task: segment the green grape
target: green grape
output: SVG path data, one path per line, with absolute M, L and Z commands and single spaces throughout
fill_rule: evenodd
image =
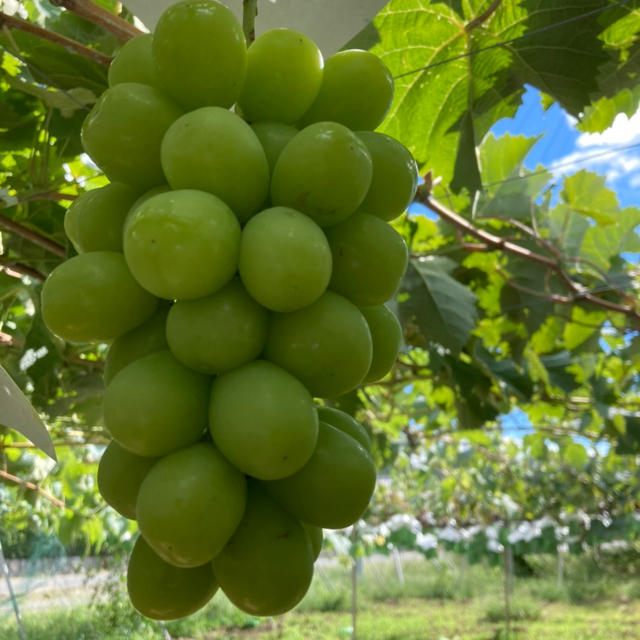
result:
M 323 532 L 322 528 L 303 522 L 301 523 L 307 534 L 311 543 L 313 552 L 313 558 L 314 562 L 318 557 L 322 549 L 323 539 Z
M 271 197 L 273 204 L 290 207 L 306 214 L 322 227 L 327 227 L 342 221 L 356 210 L 364 198 L 371 183 L 372 169 L 371 157 L 364 144 L 344 126 L 331 122 L 322 122 L 310 126 L 295 135 L 282 151 L 273 171 L 271 186 Z
M 358 212 L 343 223 L 326 231 L 333 258 L 333 267 L 330 288 L 344 296 L 359 306 L 369 306 L 383 303 L 394 295 L 406 269 L 408 256 L 407 248 L 402 236 L 389 225 L 378 218 L 364 213 Z
M 403 213 L 413 200 L 416 192 L 418 177 L 418 169 L 416 163 L 408 149 L 398 141 L 391 137 L 380 133 L 368 131 L 361 131 L 355 133 L 365 144 L 371 156 L 373 164 L 373 176 L 369 190 L 360 207 L 361 210 L 388 222 Z
M 108 349 L 105 360 L 104 375 L 105 385 L 109 383 L 118 372 L 132 362 L 156 351 L 168 349 L 166 337 L 166 322 L 169 309 L 169 304 L 162 304 L 149 320 L 115 339 Z
M 208 377 L 190 370 L 177 361 L 169 351 L 157 351 L 133 362 L 117 373 L 106 389 L 104 396 L 104 419 L 106 428 L 122 447 L 141 456 L 162 456 L 194 443 L 202 437 L 206 423 L 210 381 Z
M 319 420 L 342 431 L 356 440 L 366 451 L 370 453 L 372 445 L 369 435 L 364 427 L 350 415 L 338 409 L 331 407 L 317 407 Z M 375 341 L 374 343 L 374 358 L 375 356 Z
M 154 312 L 158 301 L 137 283 L 128 269 L 122 254 L 109 251 L 99 251 L 77 255 L 67 260 L 54 269 L 49 275 L 43 286 L 41 297 L 41 310 L 45 324 L 52 332 L 65 340 L 72 342 L 107 341 L 113 339 L 146 321 Z
M 123 44 L 110 64 L 108 71 L 108 83 L 110 87 L 123 83 L 132 82 L 158 87 L 158 80 L 152 55 L 152 48 L 153 34 L 142 34 L 132 38 Z
M 201 191 L 185 189 L 158 194 L 149 198 L 136 207 L 126 222 L 124 237 L 124 254 L 128 265 L 137 281 L 146 289 L 159 297 L 169 299 L 191 299 L 209 295 L 220 288 L 233 277 L 237 267 L 241 232 L 240 225 L 230 209 L 217 197 Z
M 322 85 L 314 102 L 308 111 L 302 117 L 298 125 L 303 127 L 315 122 L 324 121 L 338 122 L 353 130 L 373 130 L 382 122 L 391 105 L 394 85 L 392 76 L 382 61 L 372 53 L 360 50 L 349 50 L 336 53 L 325 61 Z
M 146 541 L 159 556 L 171 564 L 181 567 L 196 567 L 212 560 L 224 547 L 242 519 L 246 502 L 246 478 L 226 460 L 211 444 L 203 442 L 183 449 L 169 455 L 158 461 L 145 478 L 139 490 L 136 513 L 140 530 Z
M 136 519 L 136 504 L 139 488 L 146 475 L 156 462 L 158 458 L 142 457 L 134 454 L 124 449 L 115 441 L 111 441 L 105 450 L 99 462 L 97 474 L 97 482 L 100 493 L 106 502 L 123 516 L 130 519 Z
M 103 171 L 111 181 L 123 182 L 141 190 L 147 189 L 165 182 L 160 159 L 160 145 L 167 129 L 183 113 L 177 106 L 156 88 L 137 83 L 122 83 L 108 89 L 102 94 L 87 116 L 82 127 L 81 137 L 84 150 Z
M 297 128 L 285 124 L 269 122 L 252 123 L 251 127 L 258 138 L 264 150 L 268 163 L 270 175 L 272 174 L 276 163 L 282 151 L 288 143 L 298 132 Z
M 213 561 L 213 571 L 224 593 L 238 608 L 252 615 L 262 616 L 282 614 L 295 606 L 304 596 L 310 585 L 313 573 L 313 552 L 311 542 L 302 525 L 273 501 L 256 482 L 249 482 L 247 507 L 240 525 L 224 549 Z
M 290 313 L 273 315 L 265 350 L 265 357 L 298 378 L 307 388 L 312 395 L 318 397 L 333 397 L 341 395 L 352 389 L 362 381 L 370 367 L 372 355 L 371 337 L 366 321 L 356 306 L 337 294 L 328 291 L 311 305 Z
M 364 307 L 359 308 L 366 320 L 372 336 L 373 352 L 372 364 L 364 380 L 365 384 L 375 382 L 383 378 L 391 369 L 396 359 L 402 343 L 402 329 L 395 315 L 383 305 Z
M 208 105 L 228 108 L 236 101 L 240 93 L 245 76 L 247 64 L 247 52 L 242 28 L 231 11 L 221 3 L 210 0 L 187 0 L 172 5 L 163 12 L 159 19 L 154 32 L 152 50 L 157 73 L 163 89 L 177 102 L 189 110 Z
M 168 130 L 162 143 L 161 154 L 162 165 L 168 182 L 173 189 L 197 189 L 214 194 L 224 201 L 243 223 L 260 208 L 268 194 L 269 169 L 266 157 L 258 138 L 249 125 L 238 116 L 224 109 L 216 107 L 205 107 L 191 112 L 178 119 Z
M 322 80 L 323 57 L 320 51 L 314 42 L 302 33 L 286 28 L 278 28 L 263 33 L 252 43 L 248 50 L 248 62 L 246 78 L 238 102 L 245 118 L 251 122 L 270 121 L 286 123 L 294 123 L 307 111 L 317 96 Z
M 168 184 L 161 184 L 163 185 L 158 185 L 146 191 L 135 200 L 130 209 L 129 216 L 137 207 L 145 202 L 153 196 L 169 192 L 171 189 Z
M 317 445 L 313 455 L 302 469 L 289 477 L 263 483 L 275 500 L 290 513 L 302 521 L 319 527 L 335 529 L 347 527 L 359 519 L 365 511 L 375 487 L 376 473 L 372 460 L 364 448 L 353 438 L 341 431 L 320 421 Z
M 196 568 L 178 568 L 166 562 L 156 554 L 140 535 L 136 541 L 128 563 L 127 578 L 127 587 L 130 600 L 138 612 L 149 618 L 160 620 L 172 620 L 190 615 L 204 606 L 213 596 L 219 587 L 209 563 Z
M 127 185 L 118 183 L 113 183 L 106 186 L 88 191 L 80 195 L 72 204 L 66 212 L 64 220 L 65 233 L 78 253 L 98 251 L 122 251 L 122 240 L 124 220 L 137 197 L 137 192 Z
M 331 251 L 322 229 L 304 214 L 286 207 L 274 207 L 261 212 L 250 219 L 243 230 L 240 249 L 239 266 L 240 276 L 250 295 L 262 305 L 271 310 L 281 312 L 292 311 L 308 305 L 325 292 L 331 276 Z
M 215 444 L 220 450 L 238 469 L 251 476 L 262 479 L 272 479 L 284 477 L 293 473 L 302 467 L 313 453 L 317 437 L 317 415 L 310 394 L 298 380 L 272 363 L 258 360 L 224 374 L 214 381 L 211 394 L 209 413 L 209 429 Z
M 210 296 L 194 300 L 176 302 L 169 313 L 166 329 L 167 341 L 172 352 L 183 364 L 197 371 L 209 374 L 220 373 L 247 363 L 259 356 L 266 340 L 268 317 L 268 312 L 250 297 L 239 280 L 235 279 Z

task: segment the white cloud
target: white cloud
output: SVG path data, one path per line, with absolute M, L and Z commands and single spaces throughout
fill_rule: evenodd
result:
M 554 161 L 549 167 L 555 178 L 574 173 L 582 169 L 594 171 L 605 175 L 609 186 L 619 189 L 625 184 L 630 188 L 640 187 L 640 148 L 620 149 L 635 144 L 640 144 L 640 109 L 630 118 L 623 114 L 618 114 L 609 128 L 600 133 L 581 133 L 575 142 L 574 148 L 569 154 Z
M 576 142 L 576 146 L 582 148 L 622 146 L 640 142 L 640 109 L 630 118 L 622 113 L 617 115 L 610 127 L 601 133 L 582 133 Z

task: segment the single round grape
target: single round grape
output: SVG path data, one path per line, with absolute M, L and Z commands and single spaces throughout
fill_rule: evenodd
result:
M 140 488 L 136 511 L 139 528 L 146 541 L 159 556 L 173 565 L 183 567 L 196 567 L 212 560 L 224 547 L 242 519 L 246 502 L 246 478 L 226 460 L 211 444 L 204 442 L 182 449 L 159 460 L 147 475 Z
M 269 169 L 266 157 L 259 139 L 248 124 L 235 114 L 219 107 L 205 107 L 188 113 L 177 120 L 168 130 L 162 143 L 161 154 L 162 165 L 168 182 L 173 189 L 197 189 L 208 192 L 219 197 L 232 209 L 241 222 L 245 221 L 260 208 L 268 195 Z
M 355 439 L 327 424 L 320 422 L 317 446 L 311 458 L 301 470 L 289 477 L 263 483 L 275 500 L 290 513 L 304 522 L 323 528 L 337 529 L 346 527 L 357 521 L 365 511 L 375 487 L 376 475 L 373 463 L 368 453 Z
M 168 349 L 166 337 L 166 321 L 169 310 L 168 304 L 162 304 L 149 320 L 116 338 L 111 344 L 105 358 L 104 377 L 105 385 L 109 383 L 118 372 L 132 362 L 156 351 Z
M 178 103 L 189 110 L 208 105 L 228 108 L 238 99 L 245 76 L 247 63 L 247 52 L 242 27 L 229 9 L 221 3 L 210 0 L 188 0 L 171 5 L 160 16 L 154 32 L 152 50 L 157 74 L 163 89 Z
M 240 276 L 250 295 L 262 305 L 271 310 L 281 312 L 292 311 L 309 305 L 325 292 L 330 279 L 332 260 L 329 245 L 321 228 L 305 215 L 287 207 L 274 207 L 261 212 L 251 218 L 243 229 L 240 249 L 239 266 Z
M 130 600 L 138 612 L 149 618 L 160 620 L 173 620 L 191 615 L 204 606 L 213 596 L 219 587 L 209 563 L 195 568 L 178 568 L 166 562 L 156 554 L 140 535 L 135 544 L 129 560 L 127 574 L 127 587 Z
M 135 281 L 129 270 L 121 253 L 106 251 L 96 251 L 75 256 L 56 267 L 49 275 L 43 286 L 41 297 L 41 310 L 45 324 L 52 332 L 65 340 L 72 342 L 107 341 L 111 340 L 145 322 L 155 311 L 158 301 Z
M 322 528 L 303 522 L 301 523 L 307 534 L 311 543 L 313 552 L 313 556 L 314 562 L 318 557 L 322 549 L 323 539 L 323 532 Z
M 262 479 L 280 478 L 292 474 L 305 464 L 314 450 L 317 436 L 317 415 L 310 394 L 298 380 L 272 363 L 258 360 L 220 376 L 214 381 L 211 394 L 209 413 L 209 429 L 214 442 L 219 449 L 238 469 L 251 476 Z
M 408 149 L 398 141 L 391 137 L 380 133 L 368 131 L 361 131 L 355 133 L 365 144 L 371 156 L 373 165 L 373 176 L 369 190 L 360 207 L 361 210 L 388 222 L 403 213 L 413 200 L 416 192 L 418 177 L 418 169 L 416 163 Z
M 177 301 L 172 307 L 167 320 L 166 333 L 170 349 L 177 359 L 190 368 L 200 372 L 209 374 L 220 373 L 252 361 L 259 356 L 266 340 L 268 319 L 268 312 L 250 297 L 239 280 L 235 279 L 210 296 L 194 300 Z
M 401 235 L 385 222 L 374 216 L 359 212 L 342 223 L 326 231 L 333 258 L 333 267 L 330 288 L 344 296 L 359 306 L 368 306 L 380 304 L 390 299 L 395 293 L 407 266 L 408 254 L 406 245 Z
M 372 53 L 360 50 L 346 50 L 334 54 L 325 61 L 322 83 L 318 95 L 310 108 L 302 117 L 299 123 L 302 127 L 318 121 L 331 121 L 340 123 L 354 130 L 373 130 L 382 122 L 392 103 L 394 85 L 392 76 L 383 62 Z
M 245 514 L 235 533 L 222 551 L 212 562 L 213 571 L 225 595 L 240 609 L 252 615 L 264 616 L 281 614 L 293 608 L 304 596 L 310 585 L 313 573 L 313 552 L 311 542 L 302 525 L 277 504 L 258 484 L 250 481 Z
M 106 186 L 88 191 L 80 195 L 72 204 L 66 212 L 64 219 L 64 231 L 78 253 L 97 251 L 122 251 L 122 238 L 124 221 L 130 209 L 138 196 L 137 192 L 129 186 L 119 183 L 113 183 Z
M 288 123 L 294 123 L 307 111 L 317 96 L 322 80 L 323 57 L 315 43 L 307 36 L 291 29 L 279 28 L 265 32 L 257 38 L 248 49 L 248 62 L 246 78 L 238 102 L 245 118 L 251 122 L 270 121 Z
M 282 151 L 288 143 L 298 132 L 296 128 L 292 126 L 284 124 L 271 122 L 252 123 L 251 127 L 258 138 L 264 150 L 268 163 L 270 175 L 272 175 L 275 165 Z
M 140 486 L 147 474 L 156 462 L 158 458 L 138 456 L 124 449 L 115 441 L 111 441 L 103 453 L 98 466 L 97 481 L 100 493 L 106 502 L 123 516 L 129 519 L 136 519 L 136 501 Z
M 182 113 L 179 107 L 157 89 L 140 83 L 122 83 L 109 88 L 102 94 L 85 119 L 82 128 L 81 137 L 84 150 L 103 171 L 111 181 L 123 182 L 141 190 L 147 189 L 165 182 L 160 159 L 160 145 L 167 129 Z
M 372 170 L 371 158 L 364 144 L 344 126 L 331 122 L 322 122 L 310 126 L 297 133 L 282 151 L 274 168 L 271 185 L 271 197 L 273 204 L 290 207 L 306 214 L 322 227 L 328 227 L 344 220 L 356 210 L 364 198 L 371 182 Z
M 369 370 L 372 354 L 371 336 L 366 321 L 356 306 L 341 296 L 327 290 L 317 301 L 308 306 L 293 312 L 273 315 L 265 349 L 265 357 L 298 378 L 307 388 L 312 395 L 318 397 L 335 397 L 347 392 L 359 384 Z
M 152 54 L 152 48 L 153 34 L 142 34 L 132 38 L 124 43 L 113 59 L 108 70 L 108 83 L 110 87 L 123 83 L 130 82 L 139 83 L 152 86 L 159 86 Z
M 133 210 L 125 225 L 124 244 L 124 255 L 134 277 L 146 289 L 159 297 L 169 299 L 193 299 L 209 295 L 221 287 L 232 278 L 237 268 L 241 231 L 237 218 L 223 201 L 209 193 L 187 189 L 158 194 L 149 198 Z
M 383 305 L 376 305 L 367 307 L 361 307 L 360 310 L 364 316 L 371 332 L 373 348 L 372 364 L 364 380 L 365 383 L 375 382 L 383 378 L 391 369 L 396 359 L 402 343 L 402 329 L 396 316 Z
M 371 452 L 372 443 L 369 435 L 364 427 L 350 415 L 338 409 L 331 407 L 317 407 L 319 420 L 342 431 L 356 440 L 367 452 Z
M 106 389 L 104 396 L 104 419 L 106 428 L 122 447 L 141 456 L 162 456 L 194 443 L 202 436 L 206 425 L 210 384 L 209 378 L 185 367 L 168 351 L 157 351 L 131 363 L 116 374 Z

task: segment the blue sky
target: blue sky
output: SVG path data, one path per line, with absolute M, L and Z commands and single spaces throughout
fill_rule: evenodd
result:
M 525 165 L 532 170 L 539 163 L 551 169 L 556 176 L 572 174 L 584 168 L 606 176 L 608 186 L 617 193 L 621 206 L 640 206 L 640 147 L 612 153 L 589 159 L 589 156 L 640 142 L 640 111 L 630 118 L 622 114 L 617 116 L 612 126 L 601 134 L 584 134 L 575 128 L 575 120 L 555 103 L 546 113 L 542 108 L 538 91 L 530 87 L 524 95 L 522 104 L 514 118 L 499 120 L 492 129 L 494 135 L 499 136 L 507 132 L 529 136 L 544 134 L 529 154 Z

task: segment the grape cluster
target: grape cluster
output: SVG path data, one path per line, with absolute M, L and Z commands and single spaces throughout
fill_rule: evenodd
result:
M 324 528 L 343 528 L 358 520 L 368 505 L 376 478 L 367 431 L 346 413 L 314 403 L 314 398 L 332 399 L 387 374 L 402 340 L 399 324 L 383 303 L 394 295 L 408 260 L 404 241 L 388 222 L 404 211 L 414 195 L 418 170 L 408 150 L 392 138 L 374 131 L 390 108 L 394 84 L 384 64 L 368 51 L 344 50 L 325 60 L 311 39 L 289 28 L 265 32 L 247 49 L 241 27 L 229 9 L 214 0 L 185 0 L 164 11 L 154 34 L 138 36 L 124 45 L 109 68 L 109 86 L 88 115 L 81 130 L 84 148 L 111 183 L 81 195 L 65 214 L 65 231 L 78 253 L 50 273 L 42 292 L 42 314 L 50 330 L 70 342 L 110 341 L 105 370 L 104 422 L 113 439 L 99 463 L 98 484 L 104 499 L 124 516 L 137 520 L 140 531 L 128 565 L 128 590 L 134 606 L 146 616 L 162 619 L 182 618 L 203 606 L 219 587 L 239 608 L 256 615 L 277 615 L 296 605 L 309 587 Z

